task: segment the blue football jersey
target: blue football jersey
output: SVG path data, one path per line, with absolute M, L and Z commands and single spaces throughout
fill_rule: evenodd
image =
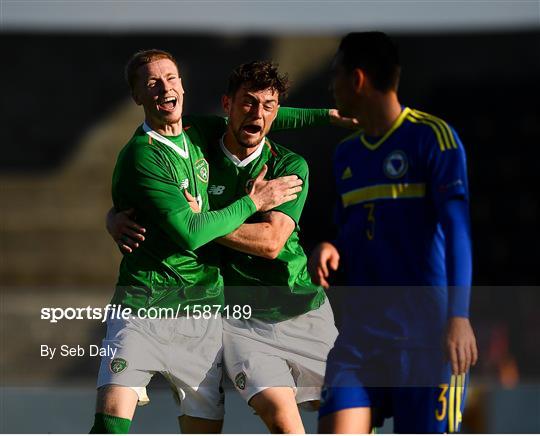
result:
M 360 335 L 357 325 L 362 325 L 363 331 L 387 339 L 402 341 L 409 344 L 420 343 L 438 338 L 447 318 L 448 294 L 446 289 L 445 240 L 438 218 L 438 206 L 447 199 L 458 197 L 468 200 L 468 189 L 465 150 L 455 131 L 444 121 L 431 115 L 409 108 L 404 108 L 390 130 L 381 138 L 375 140 L 360 132 L 352 135 L 339 144 L 335 154 L 334 169 L 338 199 L 336 218 L 339 234 L 336 241 L 349 286 L 360 286 L 348 296 L 344 322 L 354 324 L 349 328 L 345 325 L 343 331 L 351 330 Z M 356 304 L 350 304 L 352 298 Z

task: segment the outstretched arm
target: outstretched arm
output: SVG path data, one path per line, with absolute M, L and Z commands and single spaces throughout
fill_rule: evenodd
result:
M 337 109 L 312 109 L 285 107 L 280 107 L 271 128 L 271 132 L 282 131 L 329 125 L 342 128 L 351 129 L 358 129 L 358 121 L 353 118 L 342 117 Z M 208 143 L 215 141 L 226 131 L 228 118 L 219 116 L 187 116 L 183 118 L 184 126 L 188 128 L 194 127 L 204 140 Z M 188 130 L 188 134 L 192 132 Z
M 277 116 L 272 125 L 271 131 L 274 132 L 278 131 L 298 129 L 310 127 L 332 125 L 338 127 L 353 129 L 358 128 L 358 121 L 353 118 L 342 117 L 337 109 L 308 109 L 302 108 L 280 107 Z

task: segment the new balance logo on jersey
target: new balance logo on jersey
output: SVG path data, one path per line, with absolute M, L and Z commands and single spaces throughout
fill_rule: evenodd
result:
M 223 194 L 224 190 L 225 190 L 225 186 L 221 185 L 211 185 L 209 189 L 208 188 L 208 193 L 212 195 L 219 195 Z
M 185 178 L 187 179 L 182 180 L 180 184 L 180 189 L 183 190 L 188 188 L 189 186 L 189 179 Z

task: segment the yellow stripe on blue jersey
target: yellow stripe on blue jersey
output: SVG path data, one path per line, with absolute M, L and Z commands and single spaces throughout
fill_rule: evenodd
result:
M 456 432 L 459 430 L 459 426 L 462 421 L 462 415 L 461 411 L 464 391 L 465 379 L 465 375 L 464 373 L 457 376 L 456 400 L 455 423 L 454 428 Z
M 448 417 L 449 433 L 456 433 L 455 423 L 455 419 L 456 387 L 456 377 L 453 373 L 451 376 L 449 392 L 449 408 L 448 406 L 449 412 Z
M 388 131 L 387 131 L 383 137 L 374 144 L 369 143 L 364 136 L 364 130 L 360 129 L 348 136 L 339 143 L 341 144 L 347 142 L 352 139 L 359 138 L 362 143 L 370 150 L 375 150 L 391 136 L 393 132 L 401 126 L 411 111 L 410 108 L 405 107 L 399 116 Z
M 363 129 L 359 129 L 354 132 L 346 137 L 342 140 L 340 142 L 338 145 L 346 142 L 353 139 L 361 136 L 364 132 L 364 130 Z
M 457 145 L 450 128 L 447 123 L 440 119 L 429 114 L 415 110 L 411 110 L 406 120 L 416 123 L 424 124 L 430 126 L 433 130 L 436 136 L 441 151 L 449 150 L 453 148 L 457 150 Z
M 375 150 L 389 138 L 395 130 L 399 128 L 402 124 L 409 114 L 411 110 L 408 108 L 404 108 L 403 110 L 392 126 L 380 140 L 373 144 L 370 143 L 366 140 L 364 135 L 361 135 L 360 138 L 361 142 L 370 150 Z
M 426 189 L 425 183 L 397 183 L 395 184 L 383 184 L 370 186 L 350 191 L 346 193 L 342 194 L 342 202 L 344 207 L 346 207 L 365 202 L 384 199 L 418 198 L 425 197 Z
M 432 115 L 419 111 L 417 111 L 420 115 L 428 117 L 437 121 L 442 125 L 447 133 L 448 137 L 449 137 L 452 148 L 457 149 L 458 147 L 451 129 L 449 125 L 443 120 Z
M 417 118 L 412 115 L 410 115 L 407 119 L 412 122 L 414 123 L 418 123 L 427 125 L 431 127 L 435 134 L 437 139 L 437 142 L 441 151 L 445 151 L 445 142 L 442 136 L 442 133 L 437 125 L 433 122 L 429 120 L 421 119 Z
M 443 132 L 443 137 L 445 135 L 447 144 L 452 148 L 458 148 L 451 130 L 448 124 L 443 120 L 430 114 L 418 110 L 414 110 L 413 113 L 419 117 L 431 120 L 438 124 L 441 128 Z

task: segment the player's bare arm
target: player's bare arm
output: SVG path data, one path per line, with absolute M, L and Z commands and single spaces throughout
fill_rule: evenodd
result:
M 270 132 L 275 132 L 308 128 L 329 125 L 336 127 L 355 130 L 359 128 L 359 121 L 355 118 L 342 115 L 338 109 L 316 109 L 304 108 L 280 107 L 277 114 L 276 118 L 272 124 Z
M 452 367 L 452 372 L 456 375 L 469 372 L 470 367 L 475 365 L 478 359 L 478 351 L 475 336 L 472 327 L 468 318 L 462 317 L 451 317 L 448 322 L 446 336 L 446 351 Z
M 258 211 L 264 212 L 274 208 L 286 202 L 296 199 L 297 193 L 301 191 L 302 187 L 303 181 L 295 175 L 285 176 L 268 181 L 263 179 L 268 169 L 265 165 L 254 182 L 249 195 L 256 207 Z M 116 212 L 113 207 L 107 214 L 106 223 L 107 230 L 124 254 L 130 253 L 135 249 L 139 247 L 139 243 L 143 241 L 146 230 L 133 220 L 134 210 Z M 185 191 L 184 194 L 189 205 L 194 213 L 200 212 L 195 198 Z M 288 237 L 294 228 L 294 224 L 287 236 Z M 281 246 L 285 244 L 286 238 Z
M 308 262 L 308 270 L 314 283 L 323 286 L 326 290 L 330 286 L 327 280 L 330 274 L 330 270 L 336 271 L 339 266 L 340 255 L 336 247 L 329 242 L 322 242 L 313 250 Z
M 339 113 L 338 109 L 330 109 L 329 112 L 330 125 L 337 127 L 349 129 L 359 129 L 359 121 L 355 118 L 343 116 Z
M 231 233 L 216 240 L 221 244 L 235 250 L 269 259 L 275 259 L 278 255 L 295 228 L 295 224 L 294 220 L 284 213 L 277 211 L 269 211 L 263 215 L 263 222 L 250 224 L 244 224 Z
M 140 226 L 134 221 L 135 217 L 135 213 L 134 209 L 117 212 L 113 206 L 108 212 L 106 216 L 106 227 L 108 232 L 124 254 L 131 253 L 133 249 L 138 248 L 139 242 L 143 242 L 145 239 L 144 234 L 146 233 L 146 229 Z

